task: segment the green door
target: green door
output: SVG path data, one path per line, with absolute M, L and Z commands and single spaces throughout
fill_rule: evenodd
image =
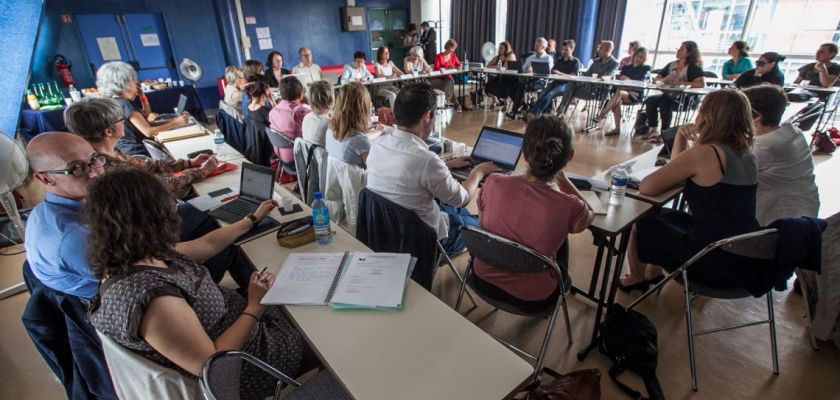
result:
M 375 62 L 378 49 L 383 46 L 387 46 L 390 50 L 390 58 L 398 67 L 402 68 L 402 61 L 405 55 L 403 47 L 403 41 L 407 28 L 406 10 L 382 9 L 368 9 L 368 24 L 370 36 L 370 59 Z

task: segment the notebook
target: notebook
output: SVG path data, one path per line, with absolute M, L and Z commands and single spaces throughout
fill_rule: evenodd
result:
M 524 138 L 521 134 L 514 132 L 488 126 L 484 126 L 481 131 L 470 156 L 472 161 L 472 165 L 462 168 L 452 169 L 451 172 L 454 177 L 462 180 L 467 178 L 475 165 L 483 162 L 490 161 L 500 168 L 502 173 L 509 173 L 515 170 L 521 155 Z
M 206 134 L 203 127 L 197 124 L 194 124 L 171 130 L 161 132 L 155 136 L 155 140 L 160 143 L 162 143 L 179 140 L 201 136 Z
M 262 304 L 315 305 L 329 305 L 336 309 L 360 308 L 396 311 L 403 309 L 405 287 L 416 260 L 408 254 L 351 252 L 342 253 L 292 253 L 283 265 L 272 286 L 262 299 Z

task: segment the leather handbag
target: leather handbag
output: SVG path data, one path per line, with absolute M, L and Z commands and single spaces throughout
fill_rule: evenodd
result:
M 316 241 L 314 226 L 311 216 L 305 217 L 290 221 L 282 224 L 280 229 L 277 232 L 276 237 L 279 245 L 288 248 L 293 248 Z
M 565 375 L 546 367 L 540 372 L 540 378 L 536 381 L 531 383 L 513 397 L 517 400 L 525 399 L 544 400 L 599 400 L 601 397 L 600 382 L 600 371 L 597 369 L 589 369 L 574 371 Z
M 830 154 L 836 150 L 837 146 L 832 139 L 827 131 L 816 131 L 813 133 L 812 140 L 810 145 L 815 153 Z

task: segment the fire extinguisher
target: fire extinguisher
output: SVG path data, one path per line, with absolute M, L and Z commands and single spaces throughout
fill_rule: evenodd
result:
M 55 65 L 60 79 L 65 86 L 68 87 L 75 84 L 75 82 L 71 72 L 71 65 L 69 61 L 62 55 L 59 54 L 55 56 Z

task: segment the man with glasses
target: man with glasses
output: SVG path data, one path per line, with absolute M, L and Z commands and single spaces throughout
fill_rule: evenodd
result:
M 293 68 L 293 74 L 301 74 L 301 81 L 306 88 L 312 83 L 322 79 L 321 69 L 319 65 L 313 63 L 313 58 L 311 49 L 307 47 L 300 47 L 299 52 L 300 63 Z

